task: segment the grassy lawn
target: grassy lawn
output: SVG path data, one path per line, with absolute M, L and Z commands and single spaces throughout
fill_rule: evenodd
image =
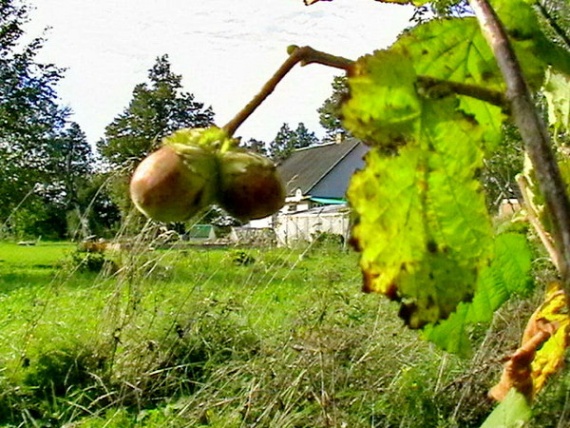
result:
M 0 242 L 0 294 L 7 293 L 17 288 L 38 285 L 44 285 L 52 279 L 59 263 L 61 262 L 65 255 L 70 253 L 76 247 L 68 243 L 40 243 L 34 246 L 20 246 L 15 243 Z
M 362 294 L 356 255 L 331 245 L 294 249 L 211 249 L 195 247 L 150 251 L 146 248 L 97 255 L 74 252 L 75 246 L 65 243 L 43 243 L 31 248 L 2 242 L 0 250 L 0 426 L 147 427 L 239 427 L 243 426 L 276 427 L 462 427 L 479 426 L 493 405 L 482 398 L 500 371 L 500 362 L 489 364 L 489 357 L 506 339 L 491 332 L 478 333 L 486 345 L 468 362 L 440 352 L 418 338 L 417 334 L 403 328 L 396 315 L 397 308 L 378 296 Z

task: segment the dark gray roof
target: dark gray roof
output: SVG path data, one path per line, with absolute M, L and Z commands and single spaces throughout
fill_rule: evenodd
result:
M 353 138 L 349 138 L 340 143 L 323 144 L 296 150 L 278 167 L 279 172 L 285 183 L 287 190 L 287 194 L 293 194 L 297 188 L 300 188 L 304 195 L 309 194 L 312 188 L 320 181 L 340 162 L 362 142 Z

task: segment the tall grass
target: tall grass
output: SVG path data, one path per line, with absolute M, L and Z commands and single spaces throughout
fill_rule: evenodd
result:
M 472 332 L 482 346 L 470 362 L 442 353 L 404 328 L 395 315 L 398 309 L 378 296 L 362 294 L 356 255 L 330 243 L 287 249 L 203 248 L 177 244 L 170 247 L 138 237 L 128 251 L 106 252 L 98 273 L 86 269 L 94 255 L 76 253 L 72 244 L 46 244 L 23 248 L 10 244 L 0 244 L 0 410 L 0 424 L 7 426 L 146 427 L 477 427 L 492 407 L 484 395 L 501 370 L 500 359 L 514 342 L 525 322 L 514 322 L 512 309 L 496 316 L 495 329 Z M 524 310 L 522 303 L 514 309 Z

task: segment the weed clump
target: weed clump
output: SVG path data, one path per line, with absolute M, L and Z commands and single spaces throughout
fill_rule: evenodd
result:
M 205 300 L 194 304 L 194 315 L 187 317 L 180 316 L 155 330 L 142 335 L 129 327 L 122 332 L 119 338 L 120 344 L 116 347 L 112 370 L 112 383 L 119 386 L 121 393 L 120 403 L 137 408 L 151 408 L 159 403 L 167 403 L 176 398 L 194 394 L 200 386 L 208 383 L 212 370 L 231 361 L 245 361 L 257 353 L 259 348 L 258 338 L 248 326 L 243 325 L 227 305 L 215 307 L 215 303 Z
M 79 246 L 64 259 L 60 264 L 62 269 L 68 271 L 74 271 L 86 273 L 108 273 L 112 274 L 118 270 L 118 266 L 117 263 L 106 255 L 104 250 L 87 250 L 83 247 Z
M 93 384 L 93 379 L 92 375 L 102 371 L 105 364 L 105 357 L 95 354 L 84 349 L 72 350 L 61 349 L 49 351 L 38 356 L 35 363 L 26 358 L 26 364 L 28 369 L 23 381 L 23 384 L 30 388 L 36 396 L 44 398 L 51 396 L 60 397 L 64 397 L 71 389 L 81 389 L 89 386 Z
M 234 265 L 241 266 L 247 266 L 252 265 L 256 261 L 254 257 L 250 254 L 245 251 L 241 250 L 234 250 L 228 255 Z
M 26 357 L 22 359 L 22 374 L 20 384 L 14 384 L 6 378 L 3 379 L 3 393 L 0 397 L 0 423 L 8 424 L 15 423 L 23 417 L 25 421 L 40 426 L 60 426 L 61 422 L 73 418 L 77 413 L 77 409 L 82 407 L 86 409 L 92 407 L 92 403 L 98 400 L 100 406 L 108 404 L 108 400 L 101 399 L 106 394 L 98 374 L 104 373 L 105 357 L 95 351 L 91 351 L 86 347 L 79 347 L 75 349 L 66 349 L 50 350 L 33 357 Z M 73 402 L 73 406 L 68 405 Z

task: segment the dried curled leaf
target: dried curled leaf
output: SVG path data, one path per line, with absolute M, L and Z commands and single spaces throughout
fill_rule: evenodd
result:
M 557 372 L 562 366 L 564 359 L 564 353 L 569 344 L 570 318 L 568 314 L 568 298 L 561 288 L 559 283 L 555 282 L 549 286 L 544 302 L 533 314 L 529 320 L 524 332 L 521 345 L 509 359 L 506 364 L 499 383 L 490 390 L 489 396 L 498 401 L 503 401 L 510 389 L 514 388 L 523 395 L 530 402 L 533 398 L 543 387 L 548 377 Z

